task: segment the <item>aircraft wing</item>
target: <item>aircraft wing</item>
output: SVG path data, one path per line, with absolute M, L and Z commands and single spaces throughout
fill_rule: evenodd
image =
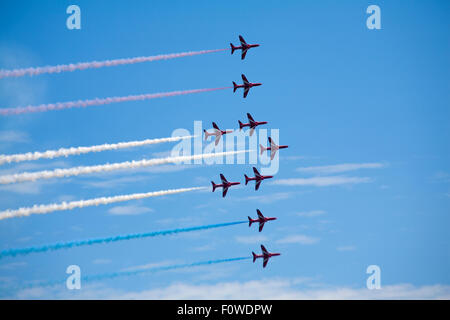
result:
M 249 135 L 252 136 L 255 130 L 255 129 L 253 126 L 251 129 L 250 127 Z
M 272 147 L 271 148 L 271 158 L 270 156 L 271 160 L 273 160 L 277 152 L 277 149 Z
M 261 184 L 261 181 L 263 180 L 257 180 L 255 184 L 255 190 L 257 191 L 259 188 Z
M 247 50 L 249 49 L 242 49 L 241 58 L 241 60 L 244 60 L 247 53 Z
M 239 38 L 241 45 L 246 45 L 247 44 L 243 37 L 240 35 L 239 34 Z
M 246 98 L 248 94 L 249 90 L 249 89 L 247 86 L 245 89 L 244 87 L 244 92 L 243 97 Z
M 278 148 L 278 145 L 273 141 L 271 137 L 268 138 L 271 148 Z
M 228 187 L 223 187 L 223 191 L 222 196 L 225 197 L 227 193 L 228 189 Z
M 264 222 L 260 222 L 259 227 L 259 231 L 260 233 L 263 229 L 265 222 L 263 221 Z
M 250 123 L 255 122 L 255 121 L 249 112 L 248 114 L 247 112 L 247 117 Z
M 219 134 L 215 136 L 215 145 L 217 146 L 219 144 L 221 137 L 221 135 Z
M 214 122 L 212 122 L 213 128 L 219 131 L 220 131 L 220 130 L 216 123 Z
M 264 217 L 258 208 L 257 211 L 258 218 L 263 219 L 264 219 Z
M 225 178 L 223 174 L 220 174 L 220 176 L 222 183 L 225 183 L 223 184 L 228 183 L 227 179 Z
M 264 257 L 263 264 L 263 268 L 265 268 L 268 262 L 269 258 L 268 257 Z
M 270 254 L 269 253 L 266 248 L 262 245 L 261 244 L 261 249 L 263 254 L 266 255 Z
M 260 178 L 261 176 L 257 169 L 254 167 L 253 166 L 253 171 L 255 175 L 255 177 Z
M 249 84 L 249 82 L 244 74 L 241 74 L 242 79 L 244 84 Z

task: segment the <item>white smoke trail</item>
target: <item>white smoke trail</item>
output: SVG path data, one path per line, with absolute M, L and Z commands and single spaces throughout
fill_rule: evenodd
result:
M 106 144 L 83 147 L 61 148 L 57 150 L 50 150 L 43 152 L 30 152 L 22 154 L 0 155 L 0 165 L 6 163 L 27 161 L 43 159 L 52 159 L 58 157 L 67 157 L 73 155 L 78 155 L 87 153 L 121 149 L 162 143 L 169 142 L 173 142 L 181 140 L 193 138 L 195 136 L 180 136 L 178 137 L 174 137 L 154 139 L 147 139 L 138 141 L 122 142 L 111 144 Z
M 181 162 L 199 159 L 204 159 L 224 156 L 248 152 L 251 150 L 240 150 L 238 151 L 232 151 L 215 153 L 197 154 L 199 155 L 170 157 L 136 161 L 128 161 L 117 163 L 89 166 L 82 166 L 64 169 L 47 170 L 35 172 L 26 172 L 15 174 L 0 176 L 0 184 L 8 184 L 20 182 L 33 181 L 40 179 L 60 178 L 100 172 L 106 172 L 124 169 L 132 169 L 160 165 L 164 164 Z
M 14 115 L 28 113 L 44 112 L 48 111 L 94 106 L 105 105 L 115 103 L 131 101 L 145 100 L 183 95 L 228 89 L 232 87 L 221 87 L 219 88 L 210 88 L 176 91 L 161 93 L 147 94 L 133 95 L 118 97 L 96 98 L 95 99 L 71 101 L 48 104 L 43 104 L 35 106 L 32 105 L 24 107 L 8 108 L 4 108 L 0 109 L 0 115 L 6 116 L 9 115 Z
M 11 218 L 28 216 L 34 214 L 45 214 L 57 211 L 71 210 L 77 208 L 81 208 L 91 206 L 105 205 L 113 203 L 142 199 L 147 198 L 187 192 L 204 189 L 207 187 L 193 187 L 191 188 L 186 188 L 163 190 L 154 192 L 130 194 L 128 195 L 121 195 L 109 197 L 103 197 L 86 200 L 73 201 L 69 202 L 64 202 L 57 204 L 39 205 L 35 205 L 31 207 L 25 207 L 14 210 L 6 210 L 0 212 L 0 220 Z
M 207 50 L 186 52 L 170 54 L 164 54 L 152 56 L 148 56 L 129 58 L 100 61 L 85 62 L 72 64 L 50 66 L 25 68 L 9 70 L 0 70 L 0 78 L 13 77 L 32 76 L 46 73 L 48 74 L 66 72 L 96 68 L 108 67 L 122 65 L 133 64 L 161 60 L 165 60 L 183 57 L 199 55 L 224 51 L 230 49 L 215 49 L 213 50 Z

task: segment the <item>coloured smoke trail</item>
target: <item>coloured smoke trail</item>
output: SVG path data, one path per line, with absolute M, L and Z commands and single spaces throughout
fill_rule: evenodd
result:
M 132 64 L 162 60 L 166 60 L 184 57 L 199 55 L 218 52 L 229 50 L 230 49 L 216 49 L 212 50 L 194 51 L 170 54 L 164 54 L 152 56 L 146 56 L 130 58 L 119 59 L 99 61 L 85 62 L 70 64 L 52 66 L 36 67 L 25 68 L 9 70 L 0 70 L 0 78 L 12 77 L 33 76 L 43 74 L 48 74 L 66 72 L 71 72 L 77 70 L 81 70 L 115 66 Z
M 124 169 L 133 169 L 158 165 L 202 159 L 227 156 L 242 153 L 249 152 L 252 150 L 240 150 L 238 151 L 233 151 L 214 153 L 210 153 L 187 156 L 170 157 L 136 161 L 128 161 L 117 163 L 89 166 L 82 166 L 64 169 L 59 169 L 34 172 L 26 172 L 15 174 L 0 176 L 0 184 L 7 184 L 37 180 L 42 179 L 59 178 L 75 176 L 94 173 L 114 171 Z
M 89 246 L 99 244 L 110 243 L 120 241 L 137 239 L 177 234 L 224 227 L 247 223 L 247 221 L 237 221 L 233 222 L 192 227 L 150 232 L 142 233 L 137 233 L 101 238 L 97 238 L 84 240 L 65 242 L 61 242 L 53 244 L 23 248 L 11 249 L 0 251 L 0 259 L 8 256 L 27 255 L 33 253 L 52 251 L 63 249 L 66 249 L 83 246 Z
M 92 206 L 105 205 L 114 203 L 147 198 L 156 197 L 187 192 L 207 189 L 207 187 L 194 187 L 190 188 L 185 188 L 164 190 L 153 192 L 129 194 L 130 195 L 121 195 L 109 197 L 103 197 L 91 199 L 44 205 L 35 205 L 31 207 L 25 207 L 14 210 L 6 210 L 0 212 L 0 220 L 11 218 L 28 216 L 34 214 L 45 214 L 57 211 L 71 210 L 77 208 L 82 208 Z
M 57 150 L 49 150 L 42 152 L 31 152 L 20 154 L 4 155 L 0 155 L 0 165 L 6 163 L 27 161 L 43 159 L 52 159 L 58 157 L 67 157 L 73 155 L 79 155 L 94 152 L 98 152 L 110 150 L 114 150 L 162 143 L 179 141 L 181 140 L 193 138 L 195 136 L 180 136 L 176 137 L 153 139 L 147 139 L 138 141 L 122 142 L 111 144 L 106 144 L 83 147 L 61 148 Z
M 176 91 L 160 93 L 147 94 L 133 95 L 117 97 L 98 98 L 86 100 L 82 100 L 36 105 L 32 105 L 24 107 L 8 108 L 4 108 L 0 109 L 0 115 L 5 116 L 49 111 L 84 107 L 97 106 L 130 101 L 148 100 L 152 99 L 170 97 L 184 95 L 228 89 L 232 87 L 220 87 L 216 88 L 210 88 Z
M 83 276 L 81 278 L 81 283 L 95 281 L 113 279 L 120 277 L 124 277 L 137 275 L 141 274 L 180 269 L 195 268 L 195 267 L 212 265 L 224 263 L 241 261 L 251 259 L 250 255 L 245 257 L 240 257 L 221 259 L 202 261 L 192 263 L 178 264 L 163 266 L 154 267 L 130 271 L 120 271 L 116 272 L 93 275 Z M 49 287 L 62 285 L 66 285 L 67 278 L 65 279 L 42 282 L 32 283 L 26 284 L 22 286 L 9 289 L 13 289 L 20 290 L 41 287 Z
M 106 279 L 113 279 L 118 277 L 127 276 L 131 276 L 135 275 L 149 272 L 166 271 L 177 269 L 189 268 L 207 265 L 219 264 L 220 263 L 240 261 L 244 260 L 251 259 L 251 257 L 237 257 L 235 258 L 221 259 L 215 260 L 211 260 L 198 262 L 185 264 L 180 264 L 165 266 L 151 268 L 139 270 L 129 271 L 122 271 L 110 273 L 88 276 L 82 277 L 83 280 L 88 281 L 92 281 Z

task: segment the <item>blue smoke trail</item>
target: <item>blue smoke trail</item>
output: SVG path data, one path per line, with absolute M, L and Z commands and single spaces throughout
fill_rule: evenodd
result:
M 232 258 L 215 260 L 211 260 L 192 263 L 186 264 L 178 264 L 174 265 L 157 267 L 139 270 L 129 271 L 125 271 L 102 274 L 82 277 L 81 279 L 85 281 L 95 281 L 105 279 L 113 279 L 118 277 L 127 276 L 131 276 L 139 274 L 152 272 L 163 271 L 167 271 L 175 269 L 189 268 L 199 266 L 216 264 L 228 262 L 238 261 L 242 260 L 251 259 L 251 257 L 238 257 L 236 258 Z
M 120 271 L 111 273 L 107 273 L 81 277 L 81 283 L 85 282 L 98 281 L 104 279 L 113 279 L 118 277 L 139 275 L 137 274 L 152 273 L 162 271 L 167 271 L 171 270 L 178 269 L 190 268 L 200 266 L 217 264 L 251 259 L 253 257 L 247 256 L 245 257 L 239 257 L 224 259 L 212 260 L 190 263 L 156 267 L 132 271 Z M 61 279 L 59 280 L 55 280 L 43 282 L 37 282 L 25 284 L 14 288 L 0 288 L 0 293 L 8 295 L 14 290 L 19 290 L 30 289 L 38 287 L 52 287 L 56 286 L 65 285 L 67 279 Z
M 4 250 L 0 252 L 0 258 L 6 257 L 8 256 L 27 255 L 31 253 L 45 252 L 82 246 L 114 242 L 128 240 L 151 237 L 162 236 L 195 231 L 204 230 L 223 227 L 246 223 L 248 221 L 237 221 L 235 222 L 231 222 L 186 228 L 183 228 L 153 232 L 129 234 L 103 238 L 99 238 L 75 241 L 57 243 L 53 244 L 23 248 L 11 249 Z

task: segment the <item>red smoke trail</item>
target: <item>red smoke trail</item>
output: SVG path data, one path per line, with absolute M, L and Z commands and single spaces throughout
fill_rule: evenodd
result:
M 64 102 L 49 104 L 43 104 L 35 106 L 31 106 L 12 108 L 8 108 L 0 109 L 0 115 L 6 116 L 9 115 L 14 115 L 28 113 L 44 112 L 54 110 L 60 110 L 64 109 L 85 107 L 103 105 L 122 102 L 131 101 L 145 100 L 190 94 L 213 91 L 228 89 L 232 87 L 221 87 L 219 88 L 211 88 L 176 91 L 161 93 L 148 94 L 132 95 L 119 97 L 95 98 L 95 99 Z
M 215 49 L 213 50 L 207 50 L 168 54 L 164 54 L 153 56 L 148 56 L 129 58 L 100 61 L 85 62 L 72 64 L 50 66 L 25 68 L 9 70 L 0 70 L 0 78 L 13 77 L 20 77 L 28 75 L 31 76 L 47 73 L 48 74 L 65 72 L 69 72 L 77 70 L 82 70 L 94 68 L 108 67 L 121 65 L 132 64 L 161 60 L 165 60 L 183 57 L 212 53 L 228 50 L 230 49 Z

